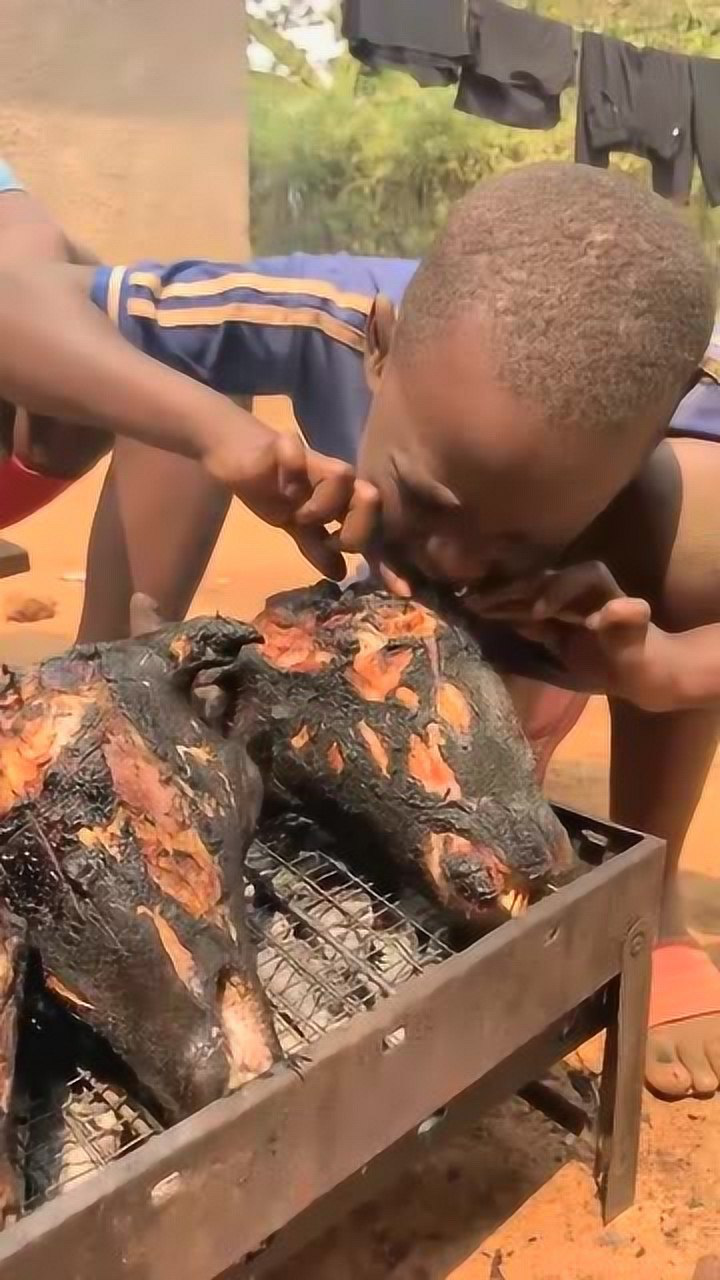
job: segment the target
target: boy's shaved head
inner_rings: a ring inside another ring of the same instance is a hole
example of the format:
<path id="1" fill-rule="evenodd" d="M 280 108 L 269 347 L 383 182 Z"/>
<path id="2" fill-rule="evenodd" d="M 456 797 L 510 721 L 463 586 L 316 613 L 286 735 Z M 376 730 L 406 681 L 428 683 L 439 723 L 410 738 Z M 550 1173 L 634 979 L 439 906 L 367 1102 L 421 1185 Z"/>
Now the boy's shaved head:
<path id="1" fill-rule="evenodd" d="M 523 168 L 483 182 L 455 206 L 446 225 L 409 286 L 397 325 L 395 355 L 406 366 L 426 359 L 428 346 L 462 320 L 478 320 L 478 340 L 498 380 L 521 399 L 534 403 L 550 427 L 616 431 L 635 426 L 648 405 L 681 397 L 708 346 L 715 309 L 715 277 L 697 236 L 667 203 L 633 179 L 584 166 L 547 163 Z"/>
<path id="2" fill-rule="evenodd" d="M 486 181 L 460 201 L 407 290 L 394 332 L 392 308 L 379 299 L 368 333 L 367 372 L 375 393 L 359 458 L 359 473 L 378 487 L 383 518 L 378 537 L 394 556 L 433 576 L 464 582 L 510 579 L 555 562 L 642 468 L 695 375 L 712 333 L 716 279 L 698 238 L 667 203 L 631 179 L 582 166 L 558 163 L 526 167 Z"/>

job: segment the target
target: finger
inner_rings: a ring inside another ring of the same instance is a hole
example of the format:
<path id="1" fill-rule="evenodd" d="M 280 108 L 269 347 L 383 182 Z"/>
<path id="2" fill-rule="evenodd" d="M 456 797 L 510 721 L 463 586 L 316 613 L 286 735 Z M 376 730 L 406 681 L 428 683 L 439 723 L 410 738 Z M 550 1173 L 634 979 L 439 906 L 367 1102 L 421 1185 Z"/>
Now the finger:
<path id="1" fill-rule="evenodd" d="M 347 576 L 347 566 L 338 546 L 337 534 L 330 534 L 322 525 L 307 529 L 290 528 L 290 533 L 303 556 L 325 577 L 335 581 L 340 581 Z"/>
<path id="2" fill-rule="evenodd" d="M 407 580 L 396 573 L 387 565 L 382 562 L 378 562 L 372 565 L 373 572 L 379 576 L 386 589 L 396 596 L 403 598 L 409 598 L 412 593 L 411 585 Z"/>
<path id="3" fill-rule="evenodd" d="M 545 581 L 545 574 L 536 574 L 529 577 L 515 580 L 501 587 L 486 589 L 481 586 L 473 586 L 463 598 L 472 604 L 473 609 L 484 612 L 497 607 L 515 609 L 523 609 L 527 615 Z"/>
<path id="4" fill-rule="evenodd" d="M 493 621 L 505 621 L 515 623 L 525 622 L 529 623 L 538 622 L 543 625 L 546 620 L 534 618 L 532 602 L 526 600 L 515 602 L 492 601 L 486 602 L 484 598 L 473 595 L 459 596 L 459 601 L 464 608 L 474 616 Z"/>
<path id="5" fill-rule="evenodd" d="M 278 490 L 288 502 L 295 506 L 310 496 L 312 491 L 308 473 L 307 449 L 296 434 L 283 434 L 279 435 L 272 451 L 274 464 L 276 468 Z"/>
<path id="6" fill-rule="evenodd" d="M 553 653 L 560 655 L 561 643 L 557 628 L 549 624 L 535 624 L 525 623 L 512 628 L 519 635 L 535 644 L 539 644 Z"/>
<path id="7" fill-rule="evenodd" d="M 557 616 L 571 608 L 573 614 L 585 616 L 598 610 L 611 600 L 622 596 L 623 592 L 606 566 L 600 562 L 587 562 L 547 574 L 532 613 L 537 618 Z"/>
<path id="8" fill-rule="evenodd" d="M 272 436 L 259 451 L 253 452 L 251 469 L 244 477 L 241 485 L 236 490 L 238 497 L 265 520 L 276 525 L 283 525 L 296 506 L 298 498 L 294 501 L 281 491 L 281 482 L 293 489 L 292 477 L 296 472 L 297 464 L 294 446 L 284 438 L 271 432 Z M 284 465 L 285 469 L 281 476 L 281 469 Z"/>
<path id="9" fill-rule="evenodd" d="M 651 620 L 651 609 L 648 602 L 640 598 L 621 597 L 608 603 L 601 609 L 588 617 L 585 625 L 594 632 L 608 634 L 612 632 L 635 636 L 646 632 Z"/>
<path id="10" fill-rule="evenodd" d="M 313 487 L 309 497 L 296 511 L 295 519 L 300 525 L 325 524 L 336 521 L 341 522 L 345 519 L 352 500 L 354 483 L 354 474 L 351 468 L 345 464 L 340 462 L 328 468 L 328 473 L 320 477 Z"/>
<path id="11" fill-rule="evenodd" d="M 371 541 L 377 529 L 380 510 L 380 495 L 375 486 L 364 480 L 355 480 L 348 508 L 341 522 L 342 526 L 339 535 L 339 542 L 342 550 L 349 552 L 363 552 Z"/>
<path id="12" fill-rule="evenodd" d="M 488 602 L 475 596 L 457 595 L 457 599 L 467 611 L 480 618 L 501 621 L 517 621 L 524 620 L 529 622 L 534 620 L 543 621 L 546 619 L 536 619 L 533 610 L 533 602 L 525 600 L 521 601 L 512 601 L 492 600 Z"/>

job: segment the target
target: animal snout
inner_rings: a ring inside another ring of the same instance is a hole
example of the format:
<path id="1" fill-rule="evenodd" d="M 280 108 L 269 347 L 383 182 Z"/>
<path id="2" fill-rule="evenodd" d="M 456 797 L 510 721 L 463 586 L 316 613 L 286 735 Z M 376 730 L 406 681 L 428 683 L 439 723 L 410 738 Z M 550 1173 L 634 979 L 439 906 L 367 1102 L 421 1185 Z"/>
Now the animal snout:
<path id="1" fill-rule="evenodd" d="M 227 1059 L 224 1052 L 223 1037 L 220 1028 L 215 1026 L 206 1037 L 195 1036 L 183 1046 L 176 1066 L 184 1116 L 190 1115 L 223 1096 L 227 1092 L 229 1073 Z"/>
<path id="2" fill-rule="evenodd" d="M 482 851 L 478 850 L 471 855 L 459 855 L 445 854 L 440 861 L 440 870 L 449 890 L 467 902 L 468 906 L 482 904 L 482 900 L 493 901 L 502 886 L 504 876 L 498 873 L 498 862 L 494 855 L 483 858 Z"/>

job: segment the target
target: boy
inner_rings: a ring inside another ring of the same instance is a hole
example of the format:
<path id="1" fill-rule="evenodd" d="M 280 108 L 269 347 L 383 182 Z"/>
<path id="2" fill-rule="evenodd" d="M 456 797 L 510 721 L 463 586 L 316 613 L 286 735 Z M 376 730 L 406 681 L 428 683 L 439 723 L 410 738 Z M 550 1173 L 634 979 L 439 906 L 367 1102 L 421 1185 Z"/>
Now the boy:
<path id="1" fill-rule="evenodd" d="M 510 617 L 544 647 L 486 628 L 486 644 L 503 641 L 495 657 L 521 659 L 558 682 L 607 691 L 613 712 L 612 811 L 615 820 L 664 835 L 671 850 L 661 945 L 655 953 L 647 1082 L 667 1096 L 714 1093 L 720 1079 L 720 975 L 685 936 L 676 895 L 677 858 L 716 746 L 720 686 L 720 521 L 716 501 L 720 453 L 708 441 L 661 442 L 678 403 L 693 384 L 711 336 L 715 284 L 698 242 L 662 202 L 629 181 L 578 166 L 548 165 L 490 180 L 460 203 L 423 267 L 336 258 L 314 266 L 337 279 L 307 279 L 308 261 L 256 264 L 252 274 L 204 263 L 67 275 L 7 273 L 0 278 L 0 392 L 38 412 L 71 416 L 195 458 L 264 517 L 286 526 L 324 572 L 342 572 L 326 523 L 341 520 L 341 545 L 383 555 L 401 591 L 406 571 L 450 581 L 483 616 Z M 288 392 L 315 453 L 290 455 L 209 386 L 230 395 Z M 367 411 L 355 483 L 344 470 L 328 474 L 327 452 L 351 458 Z M 174 372 L 145 359 L 110 330 L 103 309 L 135 347 L 174 366 Z M 398 302 L 406 287 L 396 333 L 393 303 L 381 296 L 388 273 Z M 151 510 L 156 474 L 136 495 Z"/>

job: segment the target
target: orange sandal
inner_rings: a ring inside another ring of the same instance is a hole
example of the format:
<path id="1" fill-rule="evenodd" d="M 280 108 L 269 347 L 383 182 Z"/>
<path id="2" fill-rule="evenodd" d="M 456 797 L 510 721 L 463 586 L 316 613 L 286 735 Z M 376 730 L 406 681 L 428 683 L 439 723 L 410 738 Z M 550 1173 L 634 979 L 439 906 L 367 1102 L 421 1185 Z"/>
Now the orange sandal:
<path id="1" fill-rule="evenodd" d="M 651 1029 L 692 1018 L 720 1014 L 720 972 L 703 949 L 689 941 L 671 941 L 657 945 L 653 953 L 649 1025 Z"/>

